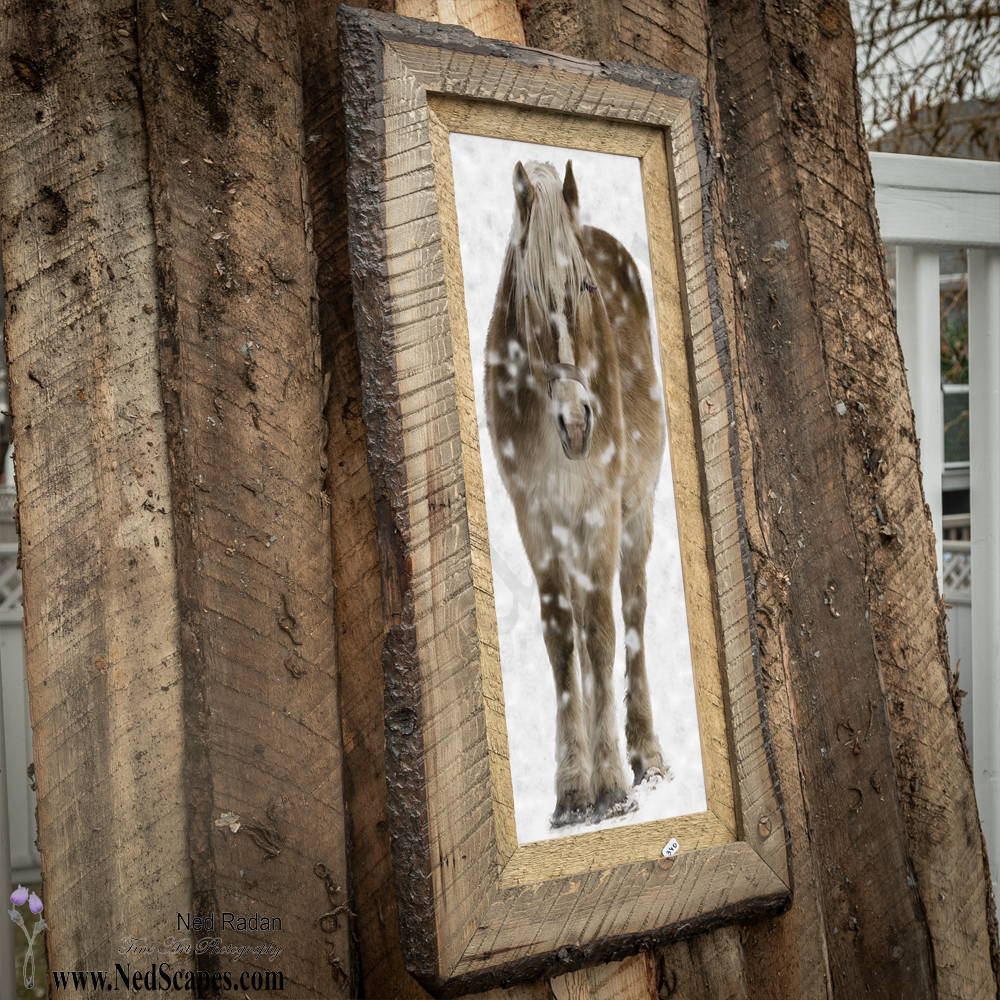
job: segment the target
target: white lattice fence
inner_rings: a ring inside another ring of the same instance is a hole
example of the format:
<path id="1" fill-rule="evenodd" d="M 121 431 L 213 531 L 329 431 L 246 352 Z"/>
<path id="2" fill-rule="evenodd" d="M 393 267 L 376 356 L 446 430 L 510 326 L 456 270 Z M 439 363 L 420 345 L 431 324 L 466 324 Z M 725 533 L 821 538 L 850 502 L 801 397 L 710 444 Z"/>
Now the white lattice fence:
<path id="1" fill-rule="evenodd" d="M 951 541 L 945 540 L 943 544 L 944 553 L 943 557 L 942 586 L 946 601 L 965 598 L 971 600 L 971 578 L 972 570 L 970 541 Z"/>
<path id="2" fill-rule="evenodd" d="M 22 596 L 21 575 L 17 565 L 17 543 L 0 543 L 0 620 L 7 620 L 8 616 L 13 616 L 19 624 L 22 614 Z"/>

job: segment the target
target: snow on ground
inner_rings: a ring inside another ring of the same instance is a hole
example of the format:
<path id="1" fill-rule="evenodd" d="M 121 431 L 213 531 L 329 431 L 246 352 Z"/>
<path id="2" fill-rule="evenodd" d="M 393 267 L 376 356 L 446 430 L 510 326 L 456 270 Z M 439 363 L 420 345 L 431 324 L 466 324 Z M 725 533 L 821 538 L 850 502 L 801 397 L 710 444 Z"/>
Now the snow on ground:
<path id="1" fill-rule="evenodd" d="M 483 389 L 485 340 L 514 212 L 512 173 L 517 160 L 551 162 L 561 174 L 571 158 L 579 192 L 582 221 L 610 232 L 629 249 L 637 263 L 652 312 L 650 269 L 639 162 L 634 158 L 451 133 L 451 147 L 491 549 L 518 840 L 521 844 L 595 829 L 584 825 L 553 831 L 548 823 L 555 804 L 555 689 L 542 635 L 537 588 L 516 525 L 513 506 L 500 478 L 486 423 Z M 671 775 L 636 789 L 637 811 L 599 824 L 603 828 L 667 818 L 706 810 L 706 802 L 670 466 L 667 452 L 657 492 L 653 546 L 648 565 L 648 607 L 645 633 L 647 666 L 656 729 Z M 631 775 L 624 748 L 624 624 L 616 606 L 617 651 L 615 677 L 621 751 L 626 775 Z M 616 604 L 621 600 L 615 583 Z"/>

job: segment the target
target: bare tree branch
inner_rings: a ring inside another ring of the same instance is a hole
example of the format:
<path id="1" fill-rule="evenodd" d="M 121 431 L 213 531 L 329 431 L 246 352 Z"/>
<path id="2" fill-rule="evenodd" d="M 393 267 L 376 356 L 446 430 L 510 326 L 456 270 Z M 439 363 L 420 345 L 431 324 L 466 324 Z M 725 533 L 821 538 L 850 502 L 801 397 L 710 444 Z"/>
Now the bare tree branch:
<path id="1" fill-rule="evenodd" d="M 851 0 L 857 32 L 858 74 L 862 90 L 865 122 L 872 148 L 880 150 L 1000 160 L 1000 0 Z"/>

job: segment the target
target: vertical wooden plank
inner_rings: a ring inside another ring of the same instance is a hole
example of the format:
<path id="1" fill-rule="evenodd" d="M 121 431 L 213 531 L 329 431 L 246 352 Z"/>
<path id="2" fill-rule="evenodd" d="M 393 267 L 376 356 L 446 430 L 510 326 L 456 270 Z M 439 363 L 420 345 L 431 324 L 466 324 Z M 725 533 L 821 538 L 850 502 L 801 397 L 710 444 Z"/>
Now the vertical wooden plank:
<path id="1" fill-rule="evenodd" d="M 447 24 L 457 24 L 467 28 L 481 37 L 501 39 L 521 45 L 525 44 L 523 25 L 517 4 L 508 0 L 395 0 L 394 9 L 396 14 Z"/>
<path id="2" fill-rule="evenodd" d="M 654 956 L 649 952 L 643 952 L 619 962 L 596 966 L 587 970 L 587 976 L 591 1000 L 658 1000 L 656 966 Z"/>
<path id="3" fill-rule="evenodd" d="M 681 942 L 659 952 L 659 995 L 666 1000 L 745 1000 L 748 996 L 748 957 L 741 940 L 742 934 L 741 927 L 720 928 L 710 936 L 714 947 L 706 948 L 704 940 L 692 939 Z M 767 923 L 778 924 L 783 918 L 773 918 Z"/>
<path id="4" fill-rule="evenodd" d="M 586 969 L 568 973 L 562 976 L 552 978 L 549 982 L 549 988 L 555 1000 L 590 1000 L 590 985 Z"/>
<path id="5" fill-rule="evenodd" d="M 773 702 L 784 686 L 793 726 L 794 757 L 784 759 L 798 770 L 805 824 L 803 893 L 797 889 L 788 933 L 770 935 L 767 922 L 747 928 L 746 949 L 755 957 L 752 996 L 820 996 L 826 993 L 898 992 L 933 997 L 938 989 L 937 943 L 927 922 L 933 861 L 915 877 L 913 860 L 936 767 L 950 767 L 957 791 L 963 788 L 957 728 L 936 640 L 937 594 L 932 582 L 929 532 L 915 478 L 907 409 L 899 406 L 900 361 L 892 329 L 863 134 L 857 127 L 855 99 L 843 91 L 855 59 L 847 6 L 802 7 L 792 20 L 770 5 L 723 2 L 709 6 L 719 129 L 716 136 L 730 268 L 734 276 L 736 340 L 754 463 L 754 500 L 767 548 L 753 552 L 751 569 L 761 606 L 762 672 Z M 897 773 L 900 745 L 922 762 L 919 724 L 935 725 L 953 756 L 927 767 L 905 794 Z M 917 697 L 923 713 L 911 732 L 890 717 L 885 688 L 902 680 L 936 692 Z M 905 529 L 908 542 L 889 551 L 874 508 Z M 801 71 L 780 69 L 788 51 L 807 53 Z M 965 864 L 966 836 L 955 828 L 951 846 Z M 974 856 L 968 856 L 968 891 L 980 892 Z M 975 977 L 989 973 L 980 945 Z M 817 101 L 801 102 L 807 86 Z M 794 940 L 792 957 L 781 949 Z"/>
<path id="6" fill-rule="evenodd" d="M 283 972 L 285 995 L 331 998 L 350 993 L 340 717 L 335 652 L 331 534 L 324 494 L 325 389 L 315 311 L 316 290 L 311 216 L 305 172 L 298 26 L 291 2 L 187 5 L 166 11 L 153 1 L 140 0 L 140 65 L 148 131 L 159 279 L 160 352 L 177 533 L 186 734 L 185 778 L 195 915 L 230 913 L 281 919 L 281 928 L 229 925 L 222 936 L 227 947 L 281 946 L 279 957 L 245 952 L 236 968 Z M 207 953 L 197 957 L 199 971 L 222 971 L 225 959 Z"/>
<path id="7" fill-rule="evenodd" d="M 0 155 L 0 207 L 7 313 L 4 332 L 14 418 L 27 673 L 33 729 L 49 969 L 111 969 L 125 936 L 160 941 L 177 931 L 177 913 L 190 909 L 191 880 L 185 835 L 181 669 L 172 505 L 158 365 L 155 239 L 132 7 L 97 0 L 84 6 L 10 8 L 0 22 L 0 102 L 5 120 Z"/>
<path id="8" fill-rule="evenodd" d="M 382 599 L 373 486 L 368 467 L 366 429 L 362 418 L 360 361 L 354 325 L 347 237 L 344 126 L 336 20 L 336 3 L 329 0 L 298 0 L 300 22 L 308 27 L 301 34 L 306 158 L 316 231 L 318 314 L 324 371 L 330 379 L 325 416 L 329 430 L 327 491 L 334 546 L 337 652 L 344 740 L 344 780 L 351 854 L 351 907 L 355 911 L 356 957 L 355 990 L 365 995 L 417 1000 L 428 995 L 403 967 L 387 822 L 385 763 Z"/>
<path id="9" fill-rule="evenodd" d="M 997 895 L 1000 872 L 1000 734 L 997 723 L 1000 713 L 1000 512 L 1000 249 L 969 251 L 970 488 L 972 555 L 972 666 L 975 695 L 973 702 L 974 741 L 972 751 L 976 796 L 989 858 L 994 899 Z"/>
<path id="10" fill-rule="evenodd" d="M 653 955 L 647 951 L 618 962 L 607 963 L 553 978 L 549 984 L 554 1000 L 658 1000 L 656 963 Z"/>
<path id="11" fill-rule="evenodd" d="M 897 324 L 920 448 L 920 464 L 923 475 L 925 500 L 930 508 L 936 546 L 938 585 L 941 586 L 942 556 L 942 480 L 944 457 L 943 430 L 943 409 L 940 367 L 940 289 L 939 252 L 936 247 L 897 246 L 896 250 Z"/>

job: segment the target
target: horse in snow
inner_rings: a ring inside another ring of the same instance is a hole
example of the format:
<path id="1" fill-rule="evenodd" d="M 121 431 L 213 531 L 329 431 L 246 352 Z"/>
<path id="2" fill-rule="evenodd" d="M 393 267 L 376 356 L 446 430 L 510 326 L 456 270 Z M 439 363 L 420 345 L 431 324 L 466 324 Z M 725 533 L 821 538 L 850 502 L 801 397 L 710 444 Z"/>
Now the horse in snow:
<path id="1" fill-rule="evenodd" d="M 648 309 L 635 263 L 622 245 L 605 231 L 580 224 L 578 192 L 570 161 L 562 181 L 552 164 L 517 162 L 513 177 L 516 212 L 486 342 L 485 398 L 488 427 L 502 478 L 515 508 L 520 535 L 538 585 L 545 644 L 554 675 L 557 699 L 554 827 L 622 814 L 634 807 L 620 755 L 612 681 L 616 642 L 612 598 L 615 569 L 619 569 L 626 652 L 626 746 L 635 784 L 667 770 L 653 727 L 645 661 L 646 565 L 652 540 L 654 491 L 660 474 L 665 436 L 662 390 L 654 367 Z"/>

